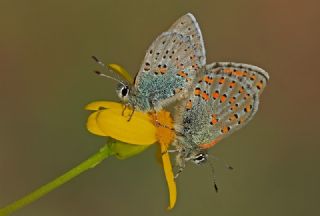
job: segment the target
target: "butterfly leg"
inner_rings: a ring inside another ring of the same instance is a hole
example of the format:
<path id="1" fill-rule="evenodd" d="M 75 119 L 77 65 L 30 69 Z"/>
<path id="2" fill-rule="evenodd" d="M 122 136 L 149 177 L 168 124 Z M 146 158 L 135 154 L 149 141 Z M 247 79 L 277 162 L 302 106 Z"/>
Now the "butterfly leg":
<path id="1" fill-rule="evenodd" d="M 182 166 L 178 167 L 178 170 L 174 177 L 176 180 L 178 178 L 181 173 L 182 173 L 185 168 L 185 164 Z"/>
<path id="2" fill-rule="evenodd" d="M 123 117 L 125 113 L 125 111 L 129 108 L 130 110 L 130 105 L 128 104 L 123 104 L 122 115 Z M 129 122 L 131 119 L 135 111 L 135 109 L 136 108 L 132 107 L 132 112 L 131 112 L 127 121 Z"/>
<path id="3" fill-rule="evenodd" d="M 176 151 L 179 151 L 179 152 L 176 157 L 176 167 L 178 168 L 177 173 L 176 173 L 174 178 L 176 179 L 183 171 L 186 165 L 185 160 L 183 157 L 183 155 L 181 151 L 178 150 Z"/>
<path id="4" fill-rule="evenodd" d="M 129 117 L 127 121 L 129 122 L 131 119 L 135 111 L 135 108 L 133 106 L 132 111 L 133 112 L 131 112 Z"/>
<path id="5" fill-rule="evenodd" d="M 127 108 L 127 104 L 123 104 L 122 116 L 124 116 L 124 113 Z"/>
<path id="6" fill-rule="evenodd" d="M 166 150 L 165 152 L 161 152 L 162 156 L 163 155 L 167 153 L 177 153 L 178 151 L 179 150 L 175 150 L 171 149 L 172 150 Z"/>

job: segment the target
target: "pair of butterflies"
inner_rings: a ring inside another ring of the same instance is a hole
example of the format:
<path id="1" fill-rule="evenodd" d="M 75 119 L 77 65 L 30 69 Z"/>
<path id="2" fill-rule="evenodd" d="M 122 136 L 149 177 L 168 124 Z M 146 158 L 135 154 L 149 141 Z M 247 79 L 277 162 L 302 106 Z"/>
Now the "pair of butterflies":
<path id="1" fill-rule="evenodd" d="M 252 65 L 229 62 L 216 62 L 206 65 L 205 47 L 199 26 L 194 16 L 189 13 L 180 18 L 165 32 L 158 36 L 148 49 L 140 69 L 134 80 L 123 75 L 124 81 L 120 81 L 117 92 L 122 101 L 134 109 L 145 112 L 156 111 L 178 101 L 178 107 L 174 118 L 177 137 L 173 144 L 176 148 L 178 173 L 182 171 L 187 161 L 191 161 L 198 165 L 206 162 L 208 158 L 207 150 L 225 137 L 243 126 L 251 119 L 258 109 L 259 98 L 269 78 L 268 73 L 262 69 Z"/>

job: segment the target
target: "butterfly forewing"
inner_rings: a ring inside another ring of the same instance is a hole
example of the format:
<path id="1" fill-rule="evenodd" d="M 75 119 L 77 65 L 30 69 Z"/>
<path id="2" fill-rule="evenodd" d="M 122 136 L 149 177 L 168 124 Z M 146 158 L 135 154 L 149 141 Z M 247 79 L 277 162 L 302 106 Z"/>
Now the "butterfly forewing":
<path id="1" fill-rule="evenodd" d="M 138 74 L 137 74 L 134 85 L 137 93 L 133 103 L 141 110 L 149 110 L 151 105 L 155 108 L 160 108 L 164 105 L 169 103 L 186 95 L 193 83 L 200 69 L 205 63 L 205 52 L 201 32 L 195 18 L 190 14 L 186 14 L 175 22 L 168 31 L 161 34 L 151 45 L 147 51 Z M 145 101 L 141 98 L 146 98 L 151 102 Z"/>
<path id="2" fill-rule="evenodd" d="M 185 35 L 189 36 L 191 39 L 192 44 L 194 44 L 196 48 L 196 52 L 200 59 L 201 65 L 205 65 L 206 63 L 206 57 L 204 43 L 199 25 L 196 20 L 194 16 L 190 13 L 187 14 L 181 17 L 172 25 L 168 31 L 169 32 L 176 32 Z"/>

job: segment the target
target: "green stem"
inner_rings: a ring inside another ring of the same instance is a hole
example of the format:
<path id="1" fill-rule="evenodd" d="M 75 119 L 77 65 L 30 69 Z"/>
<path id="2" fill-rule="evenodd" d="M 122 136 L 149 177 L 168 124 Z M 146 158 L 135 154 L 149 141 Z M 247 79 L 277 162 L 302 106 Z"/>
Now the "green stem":
<path id="1" fill-rule="evenodd" d="M 37 200 L 51 191 L 59 187 L 65 183 L 69 181 L 75 177 L 91 168 L 93 168 L 100 163 L 105 159 L 114 154 L 110 149 L 109 145 L 106 145 L 100 149 L 99 152 L 93 155 L 89 158 L 77 166 L 68 171 L 64 174 L 50 182 L 42 186 L 29 194 L 14 202 L 0 209 L 0 216 L 6 216 L 33 202 Z"/>

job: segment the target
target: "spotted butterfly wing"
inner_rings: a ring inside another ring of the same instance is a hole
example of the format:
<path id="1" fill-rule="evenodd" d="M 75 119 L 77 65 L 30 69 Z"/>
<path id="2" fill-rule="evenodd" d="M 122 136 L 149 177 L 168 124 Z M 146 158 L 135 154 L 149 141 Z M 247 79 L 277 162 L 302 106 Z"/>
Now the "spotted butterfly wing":
<path id="1" fill-rule="evenodd" d="M 254 115 L 258 109 L 259 97 L 263 90 L 269 78 L 268 73 L 262 69 L 252 65 L 235 63 L 214 63 L 206 66 L 204 74 L 195 86 L 194 90 L 187 100 L 179 110 L 176 120 L 177 124 L 176 129 L 180 135 L 180 140 L 177 144 L 179 148 L 192 150 L 201 148 L 206 149 L 212 146 L 225 137 L 245 125 Z"/>
<path id="2" fill-rule="evenodd" d="M 200 29 L 194 17 L 190 14 L 186 14 L 175 22 L 168 31 L 161 34 L 151 45 L 148 49 L 140 69 L 135 79 L 134 88 L 135 92 L 134 95 L 129 102 L 139 109 L 145 111 L 153 109 L 159 109 L 163 106 L 175 100 L 178 100 L 185 96 L 193 84 L 199 70 L 205 64 L 205 53 Z"/>
<path id="3" fill-rule="evenodd" d="M 194 16 L 190 13 L 188 13 L 180 18 L 172 25 L 168 31 L 169 32 L 175 32 L 179 33 L 183 35 L 188 35 L 196 48 L 196 53 L 200 60 L 202 66 L 206 64 L 206 56 L 204 43 L 201 31 L 199 25 L 196 20 Z"/>

